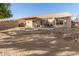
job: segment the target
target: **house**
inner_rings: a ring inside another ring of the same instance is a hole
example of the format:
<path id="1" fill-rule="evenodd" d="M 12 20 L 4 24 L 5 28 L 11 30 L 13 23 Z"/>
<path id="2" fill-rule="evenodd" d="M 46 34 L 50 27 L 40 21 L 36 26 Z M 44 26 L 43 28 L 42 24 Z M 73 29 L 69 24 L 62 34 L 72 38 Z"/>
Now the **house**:
<path id="1" fill-rule="evenodd" d="M 19 28 L 20 27 L 24 27 L 29 28 L 33 28 L 38 27 L 36 26 L 41 24 L 39 24 L 41 20 L 41 18 L 35 17 L 28 17 L 26 18 L 21 18 L 17 20 Z"/>
<path id="2" fill-rule="evenodd" d="M 52 14 L 39 16 L 35 16 L 31 17 L 23 18 L 18 19 L 18 24 L 21 25 L 22 25 L 27 28 L 40 28 L 38 27 L 42 28 L 44 28 L 48 27 L 46 28 L 51 27 L 49 28 L 58 27 L 67 27 L 71 28 L 71 19 L 72 15 L 69 13 L 65 13 L 67 12 L 63 13 Z"/>

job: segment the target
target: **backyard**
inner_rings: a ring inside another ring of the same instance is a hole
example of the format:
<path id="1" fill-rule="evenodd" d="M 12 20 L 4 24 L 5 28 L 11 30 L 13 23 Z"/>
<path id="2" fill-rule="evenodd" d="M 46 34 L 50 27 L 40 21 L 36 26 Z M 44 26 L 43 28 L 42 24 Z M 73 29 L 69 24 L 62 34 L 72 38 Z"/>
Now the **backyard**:
<path id="1" fill-rule="evenodd" d="M 56 37 L 55 37 L 53 33 L 40 33 L 42 34 L 38 33 L 40 34 L 33 33 L 35 34 L 31 33 L 26 34 L 26 33 L 18 35 L 10 35 L 6 33 L 0 33 L 0 55 L 3 56 L 64 56 L 62 55 L 66 56 L 64 55 L 68 56 L 73 55 L 71 56 L 75 55 L 73 56 L 79 55 L 79 41 L 75 42 L 71 41 L 67 41 L 63 39 Z"/>

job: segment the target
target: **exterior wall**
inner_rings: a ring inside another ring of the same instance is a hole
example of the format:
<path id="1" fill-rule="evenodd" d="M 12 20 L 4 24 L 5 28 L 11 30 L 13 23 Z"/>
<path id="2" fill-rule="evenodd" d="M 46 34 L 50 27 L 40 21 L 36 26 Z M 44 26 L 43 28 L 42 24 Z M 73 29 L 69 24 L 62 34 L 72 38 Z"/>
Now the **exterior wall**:
<path id="1" fill-rule="evenodd" d="M 49 23 L 54 25 L 54 23 L 55 19 L 53 18 L 49 19 L 48 20 Z"/>
<path id="2" fill-rule="evenodd" d="M 67 27 L 71 28 L 71 17 L 64 17 L 63 20 L 63 25 L 57 25 L 56 22 L 57 22 L 55 18 L 54 22 L 55 21 L 54 27 Z"/>
<path id="3" fill-rule="evenodd" d="M 66 23 L 67 27 L 71 28 L 71 17 L 67 17 L 69 18 L 66 18 L 66 22 L 67 24 Z"/>
<path id="4" fill-rule="evenodd" d="M 75 26 L 77 28 L 79 28 L 79 23 L 76 23 Z"/>
<path id="5" fill-rule="evenodd" d="M 48 22 L 52 23 L 55 19 L 53 18 L 49 19 L 48 18 Z"/>
<path id="6" fill-rule="evenodd" d="M 32 22 L 34 28 L 41 27 L 41 20 L 34 19 Z"/>
<path id="7" fill-rule="evenodd" d="M 54 22 L 54 27 L 65 27 L 66 26 L 64 22 L 66 20 L 64 18 L 58 18 L 56 19 L 55 17 Z M 58 21 L 61 20 L 62 19 L 62 23 L 64 24 L 56 24 L 61 22 Z"/>
<path id="8" fill-rule="evenodd" d="M 17 20 L 18 25 L 22 23 L 25 23 L 25 20 L 23 19 L 19 20 Z"/>
<path id="9" fill-rule="evenodd" d="M 19 24 L 23 23 L 25 25 L 22 27 L 29 28 L 33 28 L 33 24 L 32 19 L 26 19 L 28 20 L 22 19 L 17 21 L 18 23 L 18 27 L 19 25 Z"/>
<path id="10" fill-rule="evenodd" d="M 79 28 L 79 21 L 78 21 L 74 23 L 74 27 Z"/>
<path id="11" fill-rule="evenodd" d="M 25 28 L 33 28 L 33 24 L 32 20 L 26 20 L 25 23 Z"/>
<path id="12" fill-rule="evenodd" d="M 24 20 L 26 19 L 20 19 L 22 20 L 18 20 L 18 24 L 22 23 L 26 24 L 23 26 L 26 28 L 31 28 L 44 27 L 44 22 L 45 24 L 46 19 L 39 19 L 41 20 L 35 19 L 30 19 Z M 56 22 L 57 22 L 55 18 L 49 18 L 47 19 L 49 24 L 50 24 L 54 25 L 51 27 L 69 27 L 70 29 L 71 25 L 71 17 L 63 17 L 63 24 L 64 25 L 57 25 Z M 62 19 L 62 18 L 58 18 L 58 19 Z M 42 25 L 41 23 L 42 21 Z"/>
<path id="13" fill-rule="evenodd" d="M 18 27 L 24 27 L 25 25 L 25 20 L 23 19 L 19 19 L 21 20 L 17 20 Z"/>

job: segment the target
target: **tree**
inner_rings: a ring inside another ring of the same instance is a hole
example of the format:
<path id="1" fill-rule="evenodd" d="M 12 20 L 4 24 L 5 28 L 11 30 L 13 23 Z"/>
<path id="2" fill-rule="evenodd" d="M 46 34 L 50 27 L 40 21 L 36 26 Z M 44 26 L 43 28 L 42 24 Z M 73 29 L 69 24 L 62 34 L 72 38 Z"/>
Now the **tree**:
<path id="1" fill-rule="evenodd" d="M 0 18 L 8 18 L 12 17 L 11 10 L 10 9 L 10 5 L 12 4 L 8 3 L 0 3 Z"/>

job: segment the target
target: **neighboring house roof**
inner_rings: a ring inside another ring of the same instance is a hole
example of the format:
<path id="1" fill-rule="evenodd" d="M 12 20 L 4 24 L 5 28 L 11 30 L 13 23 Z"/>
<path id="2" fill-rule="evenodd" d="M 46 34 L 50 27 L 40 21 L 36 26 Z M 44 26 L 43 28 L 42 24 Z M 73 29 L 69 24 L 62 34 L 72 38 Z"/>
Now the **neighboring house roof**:
<path id="1" fill-rule="evenodd" d="M 65 12 L 63 13 L 59 13 L 46 15 L 38 16 L 35 17 L 44 18 L 58 18 L 65 17 L 69 17 L 73 16 L 69 13 Z"/>
<path id="2" fill-rule="evenodd" d="M 10 19 L 6 18 L 8 19 L 0 19 L 0 22 L 9 21 L 16 21 L 14 19 Z"/>

